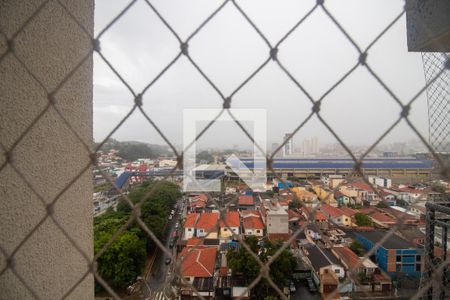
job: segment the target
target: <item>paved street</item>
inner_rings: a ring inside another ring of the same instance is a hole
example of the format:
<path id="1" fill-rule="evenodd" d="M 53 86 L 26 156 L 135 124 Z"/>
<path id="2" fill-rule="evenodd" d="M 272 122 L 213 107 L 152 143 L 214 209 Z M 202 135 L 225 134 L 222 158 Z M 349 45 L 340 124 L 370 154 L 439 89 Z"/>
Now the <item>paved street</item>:
<path id="1" fill-rule="evenodd" d="M 291 294 L 291 299 L 302 300 L 320 300 L 321 298 L 319 294 L 317 293 L 311 294 L 305 284 L 297 284 L 296 287 L 296 292 L 295 294 Z"/>
<path id="2" fill-rule="evenodd" d="M 163 287 L 166 280 L 168 270 L 170 265 L 166 264 L 165 261 L 167 257 L 165 253 L 158 249 L 154 263 L 147 282 L 152 294 L 156 296 L 156 294 L 160 295 L 163 293 L 159 293 Z M 169 251 L 173 250 L 169 248 L 170 238 L 172 233 L 175 229 L 175 224 L 179 221 L 181 210 L 177 209 L 172 219 L 168 221 L 165 233 L 166 234 L 164 244 Z M 182 197 L 177 202 L 177 207 L 180 208 Z M 177 237 L 180 238 L 180 233 Z"/>

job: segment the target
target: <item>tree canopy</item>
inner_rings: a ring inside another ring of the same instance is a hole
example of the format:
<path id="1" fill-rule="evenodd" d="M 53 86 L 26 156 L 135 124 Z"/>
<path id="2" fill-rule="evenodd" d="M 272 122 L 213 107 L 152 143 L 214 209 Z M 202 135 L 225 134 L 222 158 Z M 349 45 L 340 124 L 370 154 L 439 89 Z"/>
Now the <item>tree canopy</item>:
<path id="1" fill-rule="evenodd" d="M 372 221 L 369 216 L 366 215 L 361 213 L 357 213 L 354 215 L 355 221 L 356 219 L 356 224 L 359 226 L 372 226 Z"/>
<path id="2" fill-rule="evenodd" d="M 138 225 L 133 223 L 122 233 L 115 240 L 98 259 L 98 271 L 101 276 L 114 287 L 122 288 L 134 281 L 137 276 L 141 274 L 147 254 L 154 247 L 154 243 Z M 137 203 L 152 190 L 152 192 L 145 199 L 141 207 L 141 218 L 147 226 L 158 238 L 162 238 L 164 229 L 171 209 L 181 195 L 177 185 L 166 181 L 157 181 L 155 182 L 146 182 L 134 188 L 128 196 L 133 203 Z M 117 208 L 117 212 L 109 211 L 102 215 L 94 218 L 94 245 L 95 255 L 110 240 L 114 233 L 124 225 L 130 219 L 131 208 L 124 199 L 120 199 Z"/>
<path id="3" fill-rule="evenodd" d="M 155 158 L 163 154 L 168 154 L 168 147 L 164 146 L 133 141 L 123 142 L 118 141 L 114 139 L 110 138 L 102 145 L 101 150 L 108 151 L 112 149 L 118 150 L 119 156 L 124 159 L 133 161 L 139 158 Z M 95 147 L 99 146 L 95 143 Z"/>
<path id="4" fill-rule="evenodd" d="M 260 266 L 252 255 L 242 246 L 237 250 L 230 250 L 227 254 L 227 258 L 228 264 L 234 275 L 243 275 L 249 283 L 257 277 L 260 271 Z M 292 275 L 296 265 L 296 261 L 291 252 L 285 249 L 284 249 L 276 259 L 275 259 L 270 266 L 270 275 L 275 283 L 283 284 L 292 278 Z M 262 263 L 266 263 L 280 248 L 282 246 L 282 242 L 277 242 L 265 241 L 263 245 L 259 245 L 256 237 L 250 236 L 245 239 L 245 241 L 249 246 L 253 253 L 255 253 Z M 268 284 L 264 279 L 259 284 L 263 285 L 267 291 Z"/>

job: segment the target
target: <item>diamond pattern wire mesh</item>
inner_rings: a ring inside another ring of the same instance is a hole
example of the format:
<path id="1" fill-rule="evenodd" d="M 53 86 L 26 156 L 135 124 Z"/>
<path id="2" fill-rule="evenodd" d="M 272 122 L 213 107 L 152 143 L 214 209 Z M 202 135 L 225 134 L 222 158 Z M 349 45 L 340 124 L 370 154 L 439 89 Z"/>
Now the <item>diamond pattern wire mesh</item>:
<path id="1" fill-rule="evenodd" d="M 429 138 L 431 146 L 438 152 L 450 152 L 450 75 L 450 71 L 446 69 L 434 82 L 430 84 L 427 90 L 429 122 Z M 436 73 L 439 73 L 443 66 L 448 60 L 449 54 L 432 52 L 424 52 L 422 55 L 425 75 L 427 82 L 432 81 Z"/>
<path id="2" fill-rule="evenodd" d="M 324 0 L 318 0 L 304 16 L 275 44 L 271 44 L 265 35 L 235 0 L 225 0 L 198 26 L 186 40 L 182 40 L 175 30 L 165 18 L 155 7 L 150 0 L 142 0 L 178 41 L 180 48 L 178 53 L 142 91 L 135 91 L 103 53 L 101 47 L 101 39 L 104 33 L 114 26 L 138 0 L 131 1 L 98 35 L 92 36 L 90 32 L 68 7 L 61 0 L 54 0 L 77 25 L 79 29 L 93 44 L 79 61 L 54 88 L 47 88 L 31 70 L 15 48 L 15 41 L 51 1 L 47 0 L 42 2 L 16 32 L 9 34 L 0 29 L 0 35 L 6 42 L 6 51 L 0 54 L 0 65 L 8 57 L 17 61 L 36 82 L 48 97 L 48 104 L 36 116 L 9 148 L 0 142 L 0 148 L 5 160 L 0 166 L 0 173 L 7 167 L 11 167 L 41 202 L 46 211 L 45 215 L 12 251 L 8 252 L 0 245 L 0 251 L 5 259 L 5 267 L 0 270 L 0 277 L 9 269 L 35 298 L 42 299 L 17 270 L 14 259 L 16 254 L 46 220 L 50 219 L 58 228 L 75 249 L 84 257 L 89 268 L 71 288 L 65 292 L 61 299 L 66 299 L 89 274 L 93 274 L 98 283 L 114 298 L 121 299 L 114 290 L 96 271 L 96 261 L 119 235 L 135 221 L 166 256 L 173 255 L 156 237 L 141 218 L 140 208 L 146 198 L 152 194 L 156 185 L 135 205 L 120 189 L 116 189 L 133 209 L 129 219 L 111 238 L 95 256 L 93 260 L 77 244 L 54 216 L 54 207 L 63 194 L 86 172 L 93 166 L 114 186 L 113 180 L 98 167 L 95 154 L 102 146 L 124 123 L 132 114 L 141 113 L 149 123 L 160 135 L 177 156 L 178 165 L 166 177 L 182 166 L 183 152 L 178 152 L 164 133 L 164 128 L 159 128 L 142 106 L 145 93 L 184 55 L 192 66 L 217 93 L 223 101 L 222 113 L 229 113 L 248 138 L 253 141 L 252 135 L 232 116 L 231 111 L 233 97 L 264 68 L 270 63 L 277 65 L 309 100 L 311 112 L 290 135 L 290 139 L 303 128 L 315 115 L 345 150 L 354 162 L 353 169 L 342 183 L 329 193 L 326 199 L 321 199 L 321 205 L 341 186 L 359 176 L 367 183 L 362 167 L 362 160 L 403 120 L 425 145 L 441 168 L 441 174 L 448 179 L 450 173 L 437 153 L 436 145 L 429 144 L 409 119 L 409 110 L 414 103 L 428 88 L 432 89 L 440 76 L 445 73 L 447 83 L 449 63 L 433 66 L 432 72 L 427 72 L 427 84 L 419 89 L 412 99 L 400 99 L 383 79 L 367 62 L 369 51 L 386 32 L 406 13 L 403 9 L 366 48 L 360 47 L 328 8 Z M 57 94 L 80 67 L 96 52 L 128 90 L 130 94 L 130 100 L 135 103 L 125 116 L 96 148 L 91 151 L 91 145 L 86 144 L 57 106 Z M 228 95 L 222 92 L 217 85 L 190 55 L 189 44 L 225 6 L 232 6 L 255 31 L 267 46 L 267 58 L 240 84 Z M 330 93 L 341 84 L 358 68 L 364 68 L 373 78 L 390 96 L 393 102 L 400 106 L 402 112 L 386 131 L 360 156 L 356 156 L 321 114 L 321 109 Z M 280 60 L 277 55 L 278 51 L 293 32 L 301 30 L 303 22 L 318 10 L 323 11 L 348 42 L 359 54 L 359 58 L 349 70 L 319 98 L 314 98 L 302 84 L 289 70 L 289 63 Z M 80 169 L 77 175 L 52 199 L 45 199 L 14 163 L 14 152 L 28 133 L 49 111 L 54 111 L 71 131 L 85 149 L 91 161 Z M 247 291 L 254 287 L 263 277 L 282 299 L 287 298 L 269 275 L 270 266 L 283 250 L 288 248 L 297 235 L 305 229 L 306 224 L 299 228 L 267 262 L 262 262 L 256 254 L 252 252 L 241 236 L 236 236 L 240 243 L 253 257 L 261 267 L 260 275 L 248 286 Z M 403 224 L 403 218 L 398 218 L 397 223 L 391 227 L 382 240 L 378 242 L 372 250 L 365 254 L 359 263 L 374 253 L 379 246 Z M 179 275 L 181 261 L 177 260 L 172 276 L 183 285 L 189 287 L 199 298 L 204 299 L 192 285 Z M 431 119 L 446 123 L 438 126 L 447 130 L 436 132 L 440 138 L 448 137 L 448 115 L 438 116 L 431 115 Z M 275 154 L 280 151 L 288 139 L 273 153 L 267 153 L 267 164 L 274 177 L 285 183 L 275 171 L 272 165 Z M 224 213 L 228 207 L 221 207 L 214 197 L 207 196 L 220 210 L 219 222 L 224 220 Z M 433 271 L 437 273 L 448 267 L 448 259 L 439 264 Z M 196 138 L 197 140 L 212 126 L 219 116 L 216 116 Z M 414 298 L 419 298 L 428 290 L 426 285 L 418 289 Z M 340 286 L 353 281 L 358 284 L 353 271 Z M 330 300 L 336 295 L 337 290 L 327 296 Z M 312 217 L 320 205 L 311 212 Z M 432 143 L 434 139 L 434 131 L 429 133 L 433 136 Z M 196 246 L 204 240 L 202 237 Z M 382 198 L 378 191 L 374 191 Z"/>

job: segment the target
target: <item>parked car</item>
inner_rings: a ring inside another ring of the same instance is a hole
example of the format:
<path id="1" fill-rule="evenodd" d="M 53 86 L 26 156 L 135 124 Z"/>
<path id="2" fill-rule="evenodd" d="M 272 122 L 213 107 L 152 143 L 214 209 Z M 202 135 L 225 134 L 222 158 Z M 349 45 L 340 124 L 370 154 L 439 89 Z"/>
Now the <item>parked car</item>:
<path id="1" fill-rule="evenodd" d="M 291 293 L 295 293 L 296 292 L 296 288 L 294 282 L 291 281 L 289 285 L 289 289 Z"/>
<path id="2" fill-rule="evenodd" d="M 307 278 L 307 282 L 309 291 L 312 292 L 317 292 L 317 289 L 312 279 L 311 278 Z"/>

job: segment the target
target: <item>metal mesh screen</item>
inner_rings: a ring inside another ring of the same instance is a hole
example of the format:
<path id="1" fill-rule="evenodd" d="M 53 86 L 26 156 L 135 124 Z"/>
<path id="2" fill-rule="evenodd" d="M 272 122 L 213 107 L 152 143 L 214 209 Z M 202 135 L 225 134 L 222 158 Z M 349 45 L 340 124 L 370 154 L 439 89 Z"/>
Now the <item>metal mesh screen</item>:
<path id="1" fill-rule="evenodd" d="M 430 143 L 437 152 L 449 152 L 450 148 L 450 143 L 449 139 L 450 133 L 449 125 L 450 105 L 450 72 L 447 70 L 440 75 L 427 89 L 428 106 L 429 112 L 429 135 Z M 443 66 L 448 60 L 448 55 L 444 53 L 437 53 L 432 52 L 428 53 L 422 53 L 425 75 L 427 82 L 433 79 L 436 73 L 439 73 Z"/>
<path id="2" fill-rule="evenodd" d="M 134 114 L 142 114 L 173 151 L 179 164 L 164 177 L 168 178 L 182 167 L 183 152 L 178 151 L 165 135 L 165 129 L 158 126 L 143 108 L 144 95 L 182 57 L 186 58 L 207 84 L 211 86 L 222 100 L 222 113 L 229 114 L 233 103 L 233 97 L 269 64 L 277 66 L 310 102 L 309 106 L 304 108 L 311 111 L 274 152 L 266 154 L 268 168 L 271 175 L 287 185 L 273 167 L 274 155 L 282 150 L 283 146 L 315 116 L 338 142 L 353 161 L 353 168 L 346 176 L 346 180 L 334 188 L 320 203 L 325 203 L 329 197 L 343 185 L 358 177 L 370 185 L 366 178 L 363 167 L 363 160 L 401 121 L 405 122 L 427 148 L 435 160 L 443 177 L 449 179 L 449 170 L 436 152 L 448 147 L 448 96 L 448 74 L 449 62 L 435 64 L 426 69 L 427 85 L 420 87 L 410 87 L 415 90 L 414 96 L 408 99 L 403 99 L 394 92 L 386 81 L 372 68 L 367 59 L 373 46 L 404 16 L 405 10 L 401 11 L 366 47 L 360 47 L 327 7 L 326 1 L 318 0 L 278 42 L 272 44 L 240 5 L 239 1 L 225 0 L 184 40 L 149 0 L 142 0 L 149 10 L 153 11 L 162 23 L 178 41 L 179 47 L 177 55 L 141 90 L 135 90 L 123 77 L 102 51 L 101 43 L 103 35 L 121 19 L 138 0 L 132 1 L 103 28 L 96 36 L 92 36 L 63 1 L 55 0 L 61 8 L 78 25 L 79 31 L 84 33 L 88 39 L 92 41 L 92 45 L 76 66 L 69 70 L 63 80 L 53 88 L 48 88 L 33 73 L 15 48 L 15 41 L 37 17 L 50 1 L 43 1 L 32 14 L 15 33 L 6 35 L 0 28 L 0 34 L 7 43 L 6 50 L 0 57 L 0 65 L 8 57 L 17 61 L 37 83 L 48 97 L 48 103 L 44 109 L 38 113 L 29 126 L 9 148 L 0 143 L 1 154 L 6 158 L 0 167 L 0 173 L 8 166 L 14 169 L 23 180 L 23 184 L 30 188 L 42 203 L 46 210 L 45 219 L 49 218 L 86 260 L 89 267 L 77 283 L 63 294 L 61 299 L 68 298 L 78 285 L 88 274 L 93 274 L 97 282 L 113 297 L 117 299 L 121 298 L 111 285 L 98 274 L 96 262 L 122 233 L 135 222 L 160 251 L 173 260 L 172 272 L 162 289 L 158 291 L 148 291 L 145 286 L 148 274 L 144 274 L 144 280 L 140 280 L 140 287 L 134 288 L 141 291 L 142 297 L 156 297 L 162 291 L 165 298 L 175 298 L 181 286 L 190 288 L 192 294 L 202 299 L 206 298 L 188 281 L 180 275 L 181 262 L 206 239 L 202 237 L 184 258 L 180 259 L 158 239 L 142 219 L 141 214 L 141 207 L 147 197 L 151 196 L 158 184 L 147 192 L 138 203 L 133 203 L 121 189 L 116 190 L 132 209 L 130 217 L 97 252 L 92 260 L 81 249 L 53 216 L 53 209 L 59 199 L 77 180 L 85 171 L 92 167 L 99 171 L 114 186 L 114 180 L 97 166 L 96 153 L 111 136 Z M 84 62 L 90 59 L 94 53 L 99 55 L 130 93 L 129 100 L 134 104 L 124 117 L 95 149 L 82 140 L 75 129 L 55 105 L 55 96 Z M 27 134 L 50 110 L 55 111 L 90 154 L 90 162 L 50 201 L 45 200 L 16 166 L 13 159 L 15 150 Z M 224 93 L 191 55 L 190 43 L 226 6 L 232 8 L 242 16 L 249 27 L 253 29 L 265 44 L 267 53 L 266 59 L 230 93 Z M 393 103 L 399 107 L 401 111 L 397 118 L 381 136 L 361 155 L 355 154 L 323 116 L 320 109 L 327 104 L 327 96 L 358 69 L 364 69 L 389 96 Z M 307 19 L 318 11 L 323 12 L 346 40 L 359 53 L 358 58 L 347 72 L 331 85 L 323 95 L 315 99 L 299 79 L 290 72 L 289 63 L 281 60 L 277 55 L 278 51 L 294 32 L 302 30 L 302 26 Z M 303 224 L 270 257 L 262 261 L 260 256 L 256 254 L 240 235 L 235 236 L 241 245 L 258 264 L 259 272 L 255 279 L 247 285 L 242 297 L 262 280 L 282 299 L 287 299 L 278 282 L 274 282 L 270 275 L 271 266 L 295 240 L 298 235 L 306 228 L 307 224 Z M 433 125 L 430 130 L 431 145 L 426 137 L 422 136 L 409 117 L 409 113 L 416 100 L 429 89 L 430 117 Z M 0 246 L 0 250 L 5 258 L 5 267 L 0 270 L 0 278 L 7 270 L 11 270 L 35 299 L 42 299 L 40 295 L 24 280 L 14 263 L 14 256 L 42 225 L 41 220 L 11 252 L 7 252 Z M 374 254 L 383 242 L 393 235 L 403 224 L 405 216 L 398 218 L 378 243 L 359 260 L 358 264 L 362 264 L 364 260 Z M 208 194 L 208 199 L 220 209 L 220 216 L 216 225 L 225 220 L 225 213 L 228 207 L 218 200 L 215 195 Z M 430 266 L 429 276 L 448 270 L 449 258 Z M 347 278 L 339 283 L 340 288 L 352 282 L 356 285 L 361 285 L 355 270 L 349 270 Z M 428 290 L 429 284 L 417 289 L 413 299 L 421 298 Z M 253 142 L 252 135 L 235 119 L 236 124 L 244 131 L 246 136 Z M 314 215 L 321 205 L 310 211 L 310 223 L 315 223 Z M 196 137 L 198 141 L 216 120 L 216 118 Z M 325 296 L 331 300 L 338 294 L 338 288 Z M 441 101 L 439 90 L 446 90 L 446 102 Z M 439 278 L 435 282 L 444 290 L 448 289 Z M 376 196 L 385 198 L 375 189 Z"/>

